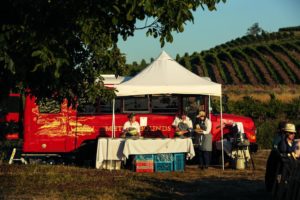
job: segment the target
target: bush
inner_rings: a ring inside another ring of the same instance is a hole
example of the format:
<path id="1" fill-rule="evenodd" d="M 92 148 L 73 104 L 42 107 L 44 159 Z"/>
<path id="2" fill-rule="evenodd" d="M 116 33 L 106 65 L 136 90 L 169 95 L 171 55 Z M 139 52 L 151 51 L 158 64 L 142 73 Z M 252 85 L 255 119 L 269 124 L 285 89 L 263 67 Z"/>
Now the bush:
<path id="1" fill-rule="evenodd" d="M 260 149 L 271 149 L 274 136 L 276 135 L 278 124 L 279 124 L 281 120 L 268 120 L 261 123 L 255 123 L 257 127 L 257 143 Z"/>
<path id="2" fill-rule="evenodd" d="M 270 94 L 270 98 L 269 102 L 263 102 L 256 100 L 249 96 L 244 96 L 243 100 L 237 101 L 231 101 L 225 94 L 223 97 L 223 113 L 230 113 L 245 116 L 251 117 L 254 121 L 257 128 L 257 142 L 260 148 L 265 149 L 269 149 L 272 145 L 273 139 L 276 133 L 278 125 L 281 121 L 288 121 L 293 123 L 298 127 L 300 124 L 300 98 L 296 99 L 289 103 L 283 103 L 276 99 L 275 95 Z M 218 113 L 220 111 L 219 100 L 217 99 L 213 99 L 212 104 L 214 113 Z"/>

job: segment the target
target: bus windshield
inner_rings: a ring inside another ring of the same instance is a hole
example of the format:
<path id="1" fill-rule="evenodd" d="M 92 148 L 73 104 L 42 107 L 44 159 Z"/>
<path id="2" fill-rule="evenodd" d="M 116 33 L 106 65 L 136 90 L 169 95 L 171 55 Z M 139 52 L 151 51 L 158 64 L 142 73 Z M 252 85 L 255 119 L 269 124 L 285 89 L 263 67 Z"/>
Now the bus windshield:
<path id="1" fill-rule="evenodd" d="M 0 100 L 0 112 L 3 113 L 18 113 L 20 108 L 20 97 L 18 96 L 8 96 L 10 97 L 6 97 Z"/>

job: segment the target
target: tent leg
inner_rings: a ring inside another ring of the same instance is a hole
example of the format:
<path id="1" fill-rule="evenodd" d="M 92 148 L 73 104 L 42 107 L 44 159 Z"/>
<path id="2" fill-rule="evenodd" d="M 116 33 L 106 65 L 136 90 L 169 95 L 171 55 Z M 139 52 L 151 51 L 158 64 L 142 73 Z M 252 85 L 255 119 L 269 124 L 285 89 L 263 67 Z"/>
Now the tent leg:
<path id="1" fill-rule="evenodd" d="M 209 94 L 208 99 L 209 97 L 208 102 L 208 114 L 210 120 L 211 118 L 211 97 Z"/>
<path id="2" fill-rule="evenodd" d="M 115 98 L 113 98 L 112 103 L 112 129 L 111 138 L 113 139 L 115 136 Z M 110 160 L 110 171 L 111 171 L 113 167 L 113 162 L 111 158 Z M 109 145 L 109 141 L 108 140 L 107 146 Z M 109 151 L 109 148 L 108 149 Z"/>
<path id="3" fill-rule="evenodd" d="M 113 114 L 112 119 L 112 138 L 115 138 L 115 97 L 112 101 L 112 116 Z"/>
<path id="4" fill-rule="evenodd" d="M 222 94 L 220 97 L 220 119 L 221 135 L 221 142 L 222 158 L 222 168 L 224 171 L 224 148 L 223 133 L 223 118 L 222 111 L 223 113 L 222 106 Z"/>

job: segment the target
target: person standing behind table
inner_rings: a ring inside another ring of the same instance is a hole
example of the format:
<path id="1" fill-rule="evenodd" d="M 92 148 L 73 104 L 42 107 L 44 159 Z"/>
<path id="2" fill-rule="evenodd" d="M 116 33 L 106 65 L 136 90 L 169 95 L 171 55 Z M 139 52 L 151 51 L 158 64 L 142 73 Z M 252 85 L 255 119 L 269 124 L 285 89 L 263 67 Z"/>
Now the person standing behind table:
<path id="1" fill-rule="evenodd" d="M 128 116 L 128 121 L 125 122 L 123 126 L 123 132 L 122 136 L 125 137 L 129 137 L 140 136 L 140 126 L 138 122 L 137 123 L 135 115 L 134 113 L 130 113 Z M 135 156 L 133 155 L 129 155 L 129 157 L 126 161 L 125 168 L 132 170 L 134 169 L 134 164 Z"/>
<path id="2" fill-rule="evenodd" d="M 186 112 L 183 111 L 180 117 L 176 116 L 172 124 L 173 128 L 174 126 L 176 130 L 175 136 L 183 136 L 190 137 L 191 131 L 193 128 L 193 124 L 191 120 L 187 115 Z"/>
<path id="3" fill-rule="evenodd" d="M 208 168 L 209 164 L 210 166 L 212 147 L 212 137 L 211 132 L 212 124 L 210 120 L 206 117 L 206 113 L 204 111 L 200 111 L 198 115 L 197 116 L 195 123 L 195 134 L 197 134 L 195 138 L 196 138 L 196 144 L 198 144 L 199 148 L 199 167 L 202 169 Z"/>
<path id="4" fill-rule="evenodd" d="M 128 121 L 126 122 L 125 123 L 123 127 L 123 132 L 124 136 L 140 136 L 140 126 L 138 122 L 137 123 L 135 115 L 136 114 L 132 113 L 128 115 Z"/>

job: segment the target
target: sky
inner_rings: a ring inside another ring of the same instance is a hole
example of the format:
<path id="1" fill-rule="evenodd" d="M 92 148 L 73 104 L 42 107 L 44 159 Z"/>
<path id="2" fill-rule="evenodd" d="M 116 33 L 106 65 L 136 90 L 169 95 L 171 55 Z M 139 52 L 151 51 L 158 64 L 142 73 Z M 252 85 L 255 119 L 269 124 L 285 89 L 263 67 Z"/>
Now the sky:
<path id="1" fill-rule="evenodd" d="M 139 62 L 143 59 L 150 63 L 150 59 L 158 57 L 162 50 L 166 51 L 171 57 L 175 58 L 177 54 L 182 55 L 186 52 L 190 54 L 194 52 L 200 52 L 203 50 L 207 50 L 215 46 L 226 42 L 246 34 L 248 28 L 252 25 L 257 22 L 261 28 L 269 32 L 274 32 L 283 27 L 300 26 L 300 0 L 227 0 L 226 3 L 219 3 L 217 6 L 217 10 L 212 12 L 207 9 L 203 10 L 200 6 L 194 13 L 194 23 L 190 22 L 186 24 L 184 32 L 180 33 L 173 32 L 173 43 L 167 43 L 162 49 L 160 46 L 159 38 L 147 37 L 146 34 L 146 30 L 136 30 L 134 36 L 129 38 L 125 42 L 120 37 L 118 44 L 121 50 L 126 56 L 127 63 L 131 63 L 135 61 Z M 137 26 L 140 27 L 145 23 L 143 22 L 137 22 Z"/>

